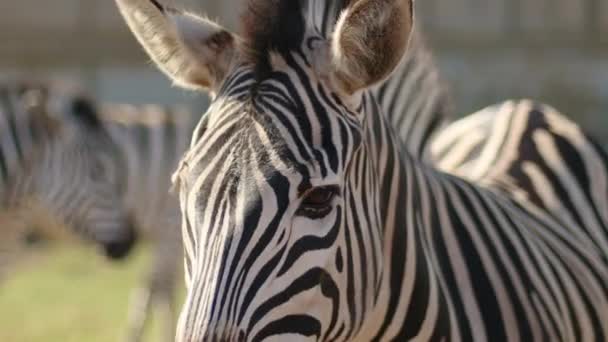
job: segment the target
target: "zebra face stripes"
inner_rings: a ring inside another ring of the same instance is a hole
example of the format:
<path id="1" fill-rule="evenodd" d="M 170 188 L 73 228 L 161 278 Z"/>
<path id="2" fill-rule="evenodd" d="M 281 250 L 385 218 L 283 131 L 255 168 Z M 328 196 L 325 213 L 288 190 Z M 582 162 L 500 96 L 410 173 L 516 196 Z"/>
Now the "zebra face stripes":
<path id="1" fill-rule="evenodd" d="M 185 160 L 192 168 L 182 178 L 185 202 L 197 207 L 186 210 L 187 269 L 190 287 L 188 303 L 194 307 L 185 308 L 181 324 L 199 327 L 208 324 L 208 330 L 193 332 L 192 340 L 204 338 L 207 332 L 215 331 L 219 336 L 235 338 L 242 332 L 254 340 L 277 334 L 287 327 L 307 326 L 312 330 L 303 334 L 328 334 L 342 325 L 340 314 L 348 311 L 347 300 L 337 289 L 347 287 L 347 274 L 351 273 L 344 240 L 345 225 L 349 221 L 362 234 L 370 231 L 367 221 L 378 217 L 359 218 L 352 201 L 360 196 L 363 185 L 354 176 L 363 160 L 360 124 L 356 113 L 331 97 L 328 90 L 308 78 L 300 78 L 306 67 L 304 61 L 289 56 L 284 60 L 279 55 L 274 57 L 291 66 L 287 70 L 273 70 L 276 76 L 260 83 L 258 96 L 245 102 L 221 99 L 250 97 L 248 89 L 218 95 L 218 99 L 207 114 L 205 132 L 190 152 L 193 159 Z M 316 106 L 306 107 L 291 91 L 313 86 L 317 89 Z M 242 68 L 232 76 L 243 82 L 254 82 L 252 70 Z M 311 296 L 322 295 L 322 300 L 311 301 Z M 333 327 L 320 327 L 323 322 L 330 322 Z M 379 264 L 379 255 L 371 255 L 376 260 L 372 264 Z M 372 204 L 358 203 L 361 209 Z M 242 331 L 233 331 L 230 327 L 241 327 Z M 377 272 L 370 269 L 370 277 Z M 333 307 L 331 314 L 326 307 Z"/>
<path id="2" fill-rule="evenodd" d="M 217 95 L 199 128 L 180 177 L 186 258 L 189 296 L 181 318 L 181 338 L 190 341 L 210 338 L 263 340 L 268 337 L 288 333 L 331 339 L 354 334 L 365 316 L 354 307 L 371 308 L 381 275 L 381 233 L 373 228 L 380 227 L 377 197 L 365 195 L 376 193 L 376 178 L 369 166 L 368 147 L 362 145 L 364 99 L 358 92 L 385 78 L 400 60 L 411 28 L 411 4 L 406 1 L 383 3 L 371 1 L 367 5 L 344 14 L 337 27 L 332 47 L 315 34 L 298 37 L 298 46 L 287 47 L 270 40 L 268 45 L 277 44 L 275 52 L 261 51 L 263 58 L 253 63 L 248 55 L 236 60 L 235 67 L 214 90 Z M 192 17 L 182 17 L 173 10 L 165 10 L 159 19 L 158 5 L 139 1 L 118 1 L 122 13 L 142 43 L 158 60 L 160 47 L 148 39 L 152 31 L 169 43 L 165 48 L 180 46 L 175 41 L 193 39 L 179 36 L 196 30 L 207 35 L 196 40 L 217 43 L 215 36 L 224 33 L 211 24 L 199 21 L 200 28 L 183 32 L 179 25 Z M 377 40 L 377 49 L 391 49 L 395 54 L 383 54 L 383 60 L 373 61 L 374 53 L 356 42 L 363 37 L 388 31 L 388 41 Z M 181 83 L 192 82 L 190 74 L 204 74 L 193 69 L 189 74 L 173 72 Z M 162 66 L 165 71 L 184 57 L 178 54 Z M 378 25 L 364 25 L 371 15 L 378 15 L 381 21 Z M 362 270 L 366 277 L 362 284 L 355 280 L 355 269 Z M 177 24 L 177 37 L 161 29 Z M 266 32 L 257 32 L 249 40 L 264 40 Z M 362 241 L 373 241 L 373 250 L 367 250 Z M 224 53 L 204 46 L 199 48 L 205 52 Z M 355 291 L 364 293 L 358 301 L 353 298 Z M 363 259 L 354 249 L 368 254 Z M 265 20 L 254 16 L 253 23 Z M 284 18 L 297 23 L 300 18 Z M 326 70 L 333 62 L 335 69 Z M 204 81 L 198 85 L 215 84 Z"/>

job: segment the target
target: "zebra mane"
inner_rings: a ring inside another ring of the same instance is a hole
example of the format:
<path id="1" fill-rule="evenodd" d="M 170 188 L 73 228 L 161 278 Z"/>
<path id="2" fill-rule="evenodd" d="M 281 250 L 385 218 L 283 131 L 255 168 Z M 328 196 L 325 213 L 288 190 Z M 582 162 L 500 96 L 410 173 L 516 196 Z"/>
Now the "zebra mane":
<path id="1" fill-rule="evenodd" d="M 241 30 L 245 45 L 245 54 L 249 62 L 256 66 L 256 79 L 261 80 L 267 77 L 270 71 L 269 53 L 273 51 L 284 53 L 298 49 L 304 37 L 306 30 L 306 24 L 302 7 L 303 0 L 248 0 L 242 20 L 243 25 Z"/>

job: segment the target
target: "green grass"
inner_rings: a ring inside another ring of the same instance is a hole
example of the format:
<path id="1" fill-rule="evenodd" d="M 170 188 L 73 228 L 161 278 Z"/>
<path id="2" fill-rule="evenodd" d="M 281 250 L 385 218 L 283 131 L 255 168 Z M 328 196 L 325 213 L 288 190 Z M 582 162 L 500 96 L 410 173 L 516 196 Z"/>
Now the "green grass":
<path id="1" fill-rule="evenodd" d="M 128 299 L 132 289 L 142 277 L 142 271 L 147 264 L 147 253 L 143 250 L 137 250 L 125 263 L 109 263 L 91 249 L 70 245 L 64 245 L 45 249 L 27 260 L 15 266 L 15 271 L 0 287 L 0 341 L 23 342 L 35 342 L 39 341 L 52 342 L 98 342 L 119 341 L 124 335 L 126 323 Z M 158 336 L 158 325 L 154 321 L 146 336 Z M 156 341 L 156 338 L 147 338 L 146 341 Z"/>

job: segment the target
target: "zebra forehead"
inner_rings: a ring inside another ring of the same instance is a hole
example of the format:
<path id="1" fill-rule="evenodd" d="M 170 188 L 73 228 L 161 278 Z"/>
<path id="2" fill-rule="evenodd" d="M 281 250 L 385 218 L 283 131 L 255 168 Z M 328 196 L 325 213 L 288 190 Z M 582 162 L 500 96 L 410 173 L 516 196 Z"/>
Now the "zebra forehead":
<path id="1" fill-rule="evenodd" d="M 245 44 L 245 54 L 250 63 L 256 66 L 255 71 L 256 79 L 261 80 L 268 76 L 270 70 L 269 51 L 277 51 L 283 53 L 298 49 L 304 38 L 306 30 L 306 25 L 300 0 L 249 0 L 243 17 L 241 29 Z"/>
<path id="2" fill-rule="evenodd" d="M 251 109 L 242 109 L 231 113 L 218 113 L 219 119 L 209 121 L 209 125 L 197 138 L 190 150 L 184 157 L 177 172 L 176 177 L 192 172 L 197 173 L 207 165 L 221 163 L 225 172 L 241 174 L 243 170 L 255 170 L 260 173 L 270 173 L 274 171 L 293 173 L 302 168 L 301 164 L 306 162 L 296 161 L 290 151 L 294 147 L 288 142 L 293 139 L 280 134 L 269 115 L 260 112 L 250 113 Z"/>

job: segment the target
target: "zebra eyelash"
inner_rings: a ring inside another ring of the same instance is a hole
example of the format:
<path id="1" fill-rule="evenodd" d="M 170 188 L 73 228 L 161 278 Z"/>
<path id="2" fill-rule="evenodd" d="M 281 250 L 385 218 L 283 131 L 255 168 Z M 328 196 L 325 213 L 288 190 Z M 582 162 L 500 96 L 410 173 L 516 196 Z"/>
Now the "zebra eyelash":
<path id="1" fill-rule="evenodd" d="M 300 206 L 296 212 L 296 215 L 306 217 L 312 219 L 321 219 L 328 215 L 332 210 L 334 206 L 336 196 L 339 194 L 339 187 L 335 185 L 316 187 L 306 192 L 302 199 Z"/>

